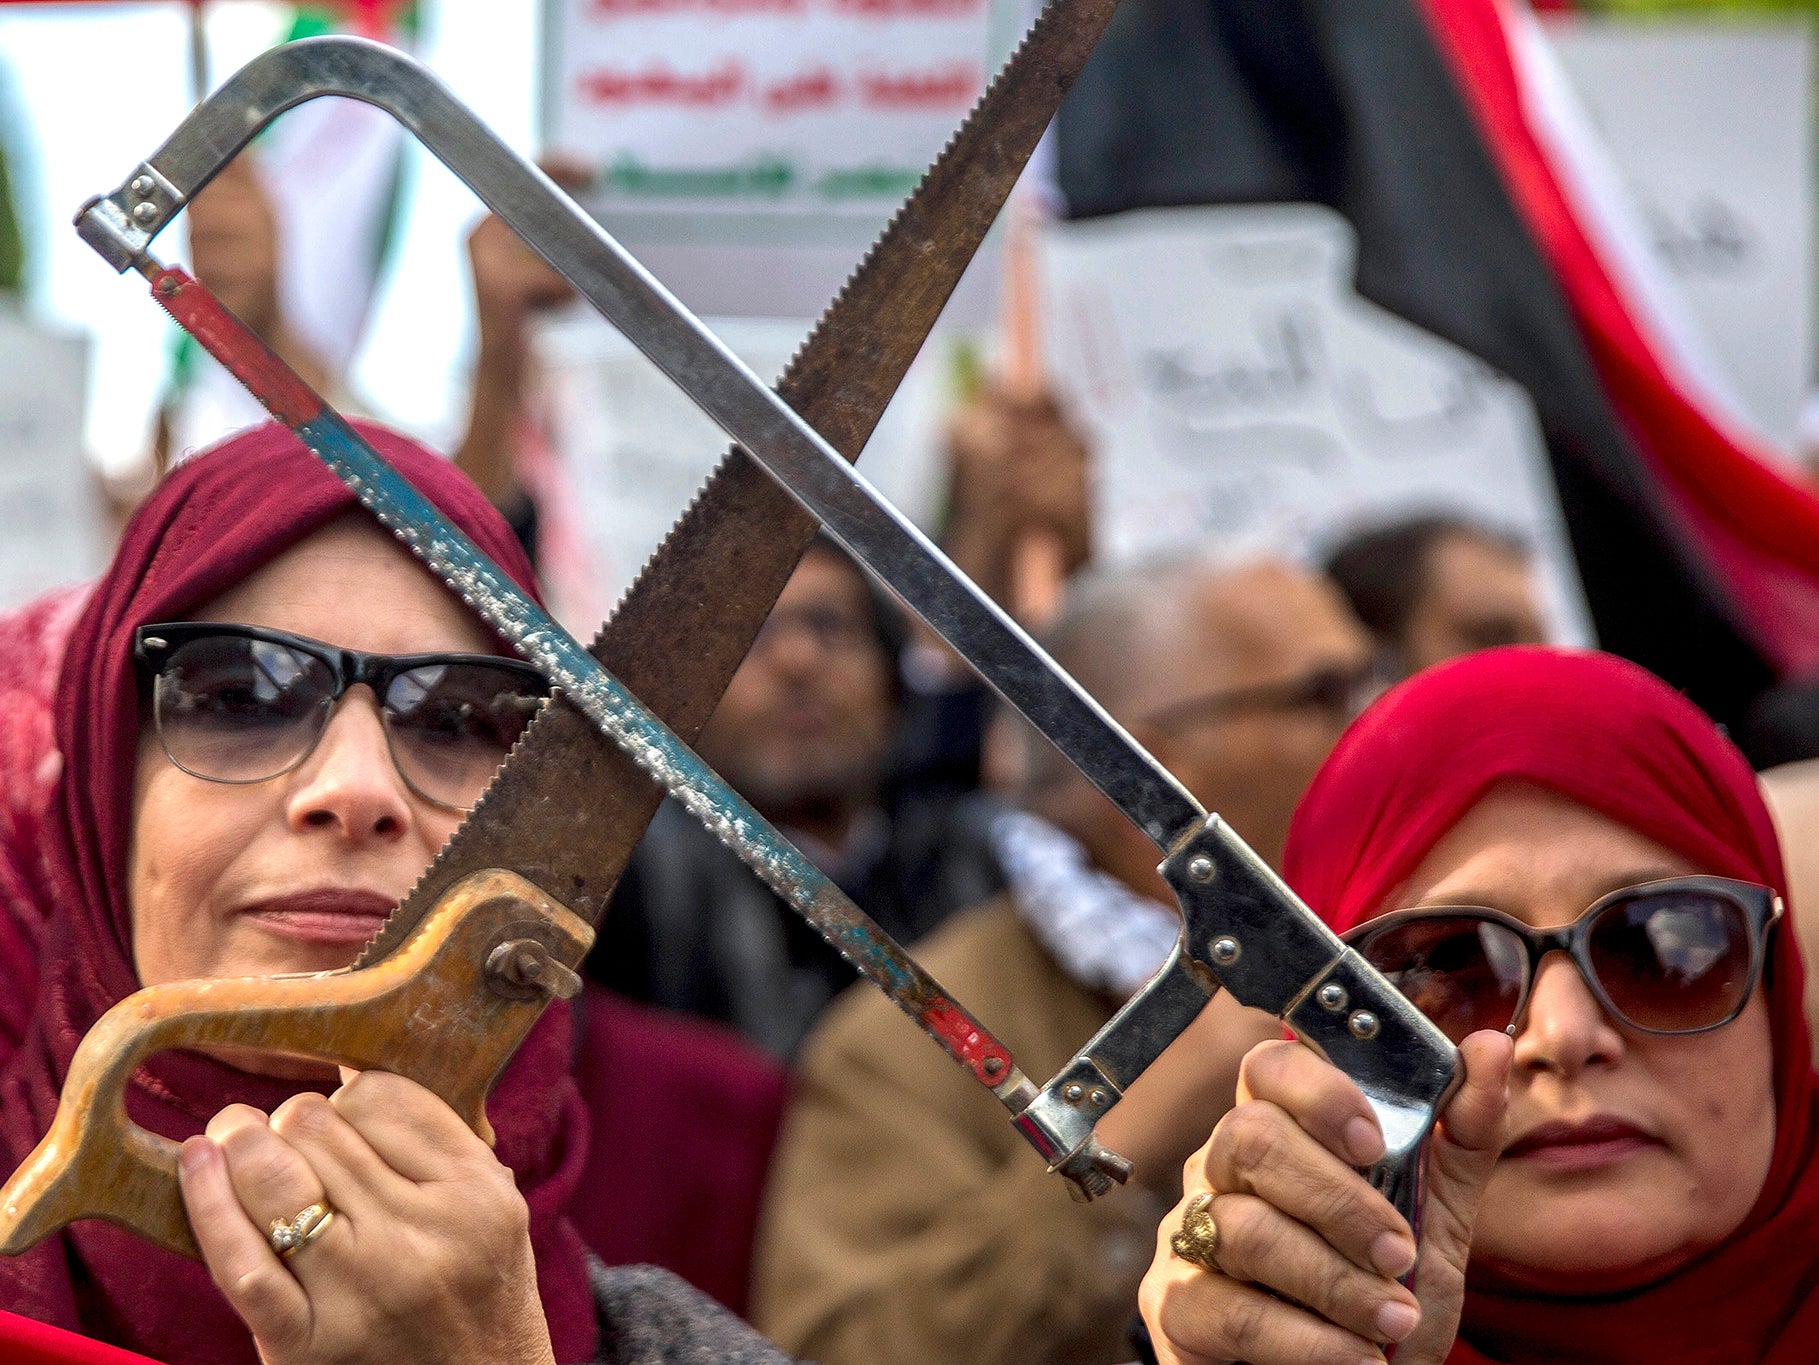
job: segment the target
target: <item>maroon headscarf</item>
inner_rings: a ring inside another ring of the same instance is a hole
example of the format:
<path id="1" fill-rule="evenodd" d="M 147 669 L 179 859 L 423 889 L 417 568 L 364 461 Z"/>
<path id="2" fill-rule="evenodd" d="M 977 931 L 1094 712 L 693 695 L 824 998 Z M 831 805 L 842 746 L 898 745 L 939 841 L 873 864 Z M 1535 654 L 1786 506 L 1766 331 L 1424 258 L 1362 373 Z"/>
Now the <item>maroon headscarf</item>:
<path id="1" fill-rule="evenodd" d="M 99 1015 L 140 986 L 134 967 L 127 874 L 133 780 L 141 723 L 131 645 L 138 625 L 184 617 L 357 504 L 350 493 L 285 429 L 272 424 L 235 437 L 177 469 L 136 513 L 110 568 L 97 585 L 70 638 L 56 700 L 55 740 L 64 757 L 63 776 L 44 823 L 52 913 L 46 928 L 39 999 L 29 1033 L 0 1076 L 0 1164 L 10 1171 L 46 1133 L 74 1050 Z M 85 1220 L 14 1261 L 0 1258 L 0 1302 L 12 1310 L 180 1365 L 256 1361 L 252 1337 L 197 1263 L 148 1246 L 110 1224 Z M 585 1162 L 585 1114 L 569 1073 L 571 1019 L 560 1005 L 547 1011 L 505 1072 L 488 1105 L 500 1159 L 513 1170 L 530 1206 L 541 1293 L 559 1361 L 589 1360 L 596 1347 L 596 1327 L 580 1241 L 563 1215 Z M 246 1073 L 196 1054 L 172 1053 L 151 1059 L 128 1092 L 128 1110 L 139 1124 L 176 1141 L 200 1133 L 214 1113 L 233 1101 L 269 1110 L 302 1086 Z M 503 519 L 455 466 L 400 436 L 367 424 L 362 431 L 385 457 L 523 587 L 535 592 L 531 568 Z"/>
<path id="2" fill-rule="evenodd" d="M 1341 932 L 1378 913 L 1436 843 L 1497 783 L 1522 782 L 1551 790 L 1649 837 L 1708 872 L 1788 890 L 1774 829 L 1748 762 L 1701 711 L 1646 671 L 1606 654 L 1523 647 L 1487 651 L 1426 671 L 1390 692 L 1353 724 L 1317 775 L 1294 818 L 1285 852 L 1284 875 L 1309 904 Z M 1810 1362 L 1819 1338 L 1819 1167 L 1819 1097 L 1802 1003 L 1802 966 L 1790 924 L 1782 923 L 1771 935 L 1764 983 L 1774 1053 L 1775 1143 L 1763 1191 L 1739 1228 L 1725 1243 L 1665 1280 L 1632 1293 L 1590 1300 L 1469 1288 L 1459 1340 L 1448 1362 L 1591 1360 L 1606 1362 Z M 1494 1357 L 1471 1343 L 1498 1343 Z"/>
<path id="3" fill-rule="evenodd" d="M 35 999 L 40 939 L 49 908 L 43 827 L 63 765 L 53 735 L 56 686 L 67 641 L 92 587 L 86 583 L 57 589 L 0 617 L 0 977 L 8 986 L 0 995 L 0 1067 L 9 1059 L 29 1027 Z"/>

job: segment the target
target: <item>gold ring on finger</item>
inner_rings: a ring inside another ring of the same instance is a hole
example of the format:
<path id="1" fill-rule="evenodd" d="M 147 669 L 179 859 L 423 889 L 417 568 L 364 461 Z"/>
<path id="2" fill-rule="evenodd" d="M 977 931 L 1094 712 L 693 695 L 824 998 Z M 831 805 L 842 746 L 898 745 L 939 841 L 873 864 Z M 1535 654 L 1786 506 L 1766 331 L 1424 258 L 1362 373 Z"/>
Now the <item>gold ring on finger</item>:
<path id="1" fill-rule="evenodd" d="M 268 1237 L 274 1252 L 287 1259 L 323 1233 L 333 1221 L 336 1215 L 333 1208 L 324 1200 L 312 1203 L 289 1220 L 277 1219 L 270 1224 Z"/>
<path id="2" fill-rule="evenodd" d="M 1208 1271 L 1218 1272 L 1219 1268 L 1214 1258 L 1219 1239 L 1218 1228 L 1210 1210 L 1215 1196 L 1212 1192 L 1202 1192 L 1194 1196 L 1189 1202 L 1183 1215 L 1181 1225 L 1170 1237 L 1170 1248 L 1177 1257 Z"/>

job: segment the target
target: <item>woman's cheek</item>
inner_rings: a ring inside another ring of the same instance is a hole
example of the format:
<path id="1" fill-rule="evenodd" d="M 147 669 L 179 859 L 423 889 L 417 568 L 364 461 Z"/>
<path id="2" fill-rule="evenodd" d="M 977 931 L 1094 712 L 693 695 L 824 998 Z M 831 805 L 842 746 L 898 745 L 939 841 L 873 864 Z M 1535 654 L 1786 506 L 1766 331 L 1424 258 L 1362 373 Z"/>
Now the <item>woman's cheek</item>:
<path id="1" fill-rule="evenodd" d="M 147 773 L 143 754 L 135 791 L 133 827 L 128 863 L 134 961 L 142 986 L 215 974 L 226 928 L 215 916 L 214 893 L 230 863 L 252 836 L 213 801 L 214 790 L 169 765 L 158 751 L 160 766 Z"/>
<path id="2" fill-rule="evenodd" d="M 1776 1114 L 1773 1094 L 1772 1041 L 1764 993 L 1760 988 L 1736 1021 L 1713 1033 L 1681 1039 L 1661 1038 L 1665 1091 L 1681 1103 L 1676 1117 L 1698 1183 L 1688 1207 L 1701 1245 L 1715 1245 L 1738 1230 L 1761 1194 L 1773 1156 Z M 1675 1043 L 1687 1046 L 1677 1058 Z"/>

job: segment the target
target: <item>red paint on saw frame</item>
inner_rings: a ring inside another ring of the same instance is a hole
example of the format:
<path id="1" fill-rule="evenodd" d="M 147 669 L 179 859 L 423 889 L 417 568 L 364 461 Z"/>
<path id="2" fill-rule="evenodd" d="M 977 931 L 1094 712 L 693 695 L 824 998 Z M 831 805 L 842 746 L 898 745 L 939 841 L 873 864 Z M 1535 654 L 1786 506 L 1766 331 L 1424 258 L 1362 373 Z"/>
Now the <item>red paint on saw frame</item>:
<path id="1" fill-rule="evenodd" d="M 152 294 L 156 301 L 279 420 L 294 428 L 321 416 L 327 404 L 202 284 L 178 267 L 165 267 L 152 279 Z"/>
<path id="2" fill-rule="evenodd" d="M 1012 1075 L 1013 1065 L 1009 1051 L 963 1009 L 945 997 L 938 997 L 920 1011 L 918 1021 L 924 1030 L 946 1048 L 954 1058 L 969 1068 L 980 1082 L 992 1089 L 1002 1084 Z M 995 1067 L 988 1066 L 988 1062 L 996 1062 Z"/>

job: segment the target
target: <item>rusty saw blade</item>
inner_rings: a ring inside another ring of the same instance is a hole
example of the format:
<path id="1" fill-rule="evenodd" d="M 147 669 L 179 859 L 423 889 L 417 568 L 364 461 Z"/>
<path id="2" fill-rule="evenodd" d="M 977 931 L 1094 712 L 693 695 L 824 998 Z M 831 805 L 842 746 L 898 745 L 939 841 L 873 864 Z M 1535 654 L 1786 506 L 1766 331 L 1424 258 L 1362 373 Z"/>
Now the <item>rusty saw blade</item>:
<path id="1" fill-rule="evenodd" d="M 777 393 L 849 460 L 856 459 L 1115 9 L 1116 0 L 1050 0 L 999 74 L 818 322 L 776 386 Z M 692 743 L 711 714 L 818 525 L 737 447 L 715 470 L 627 592 L 588 650 L 685 741 Z M 473 871 L 512 867 L 596 925 L 633 850 L 660 802 L 663 792 L 574 707 L 559 698 L 535 720 L 483 798 L 355 965 L 364 966 L 393 952 L 443 892 Z"/>

